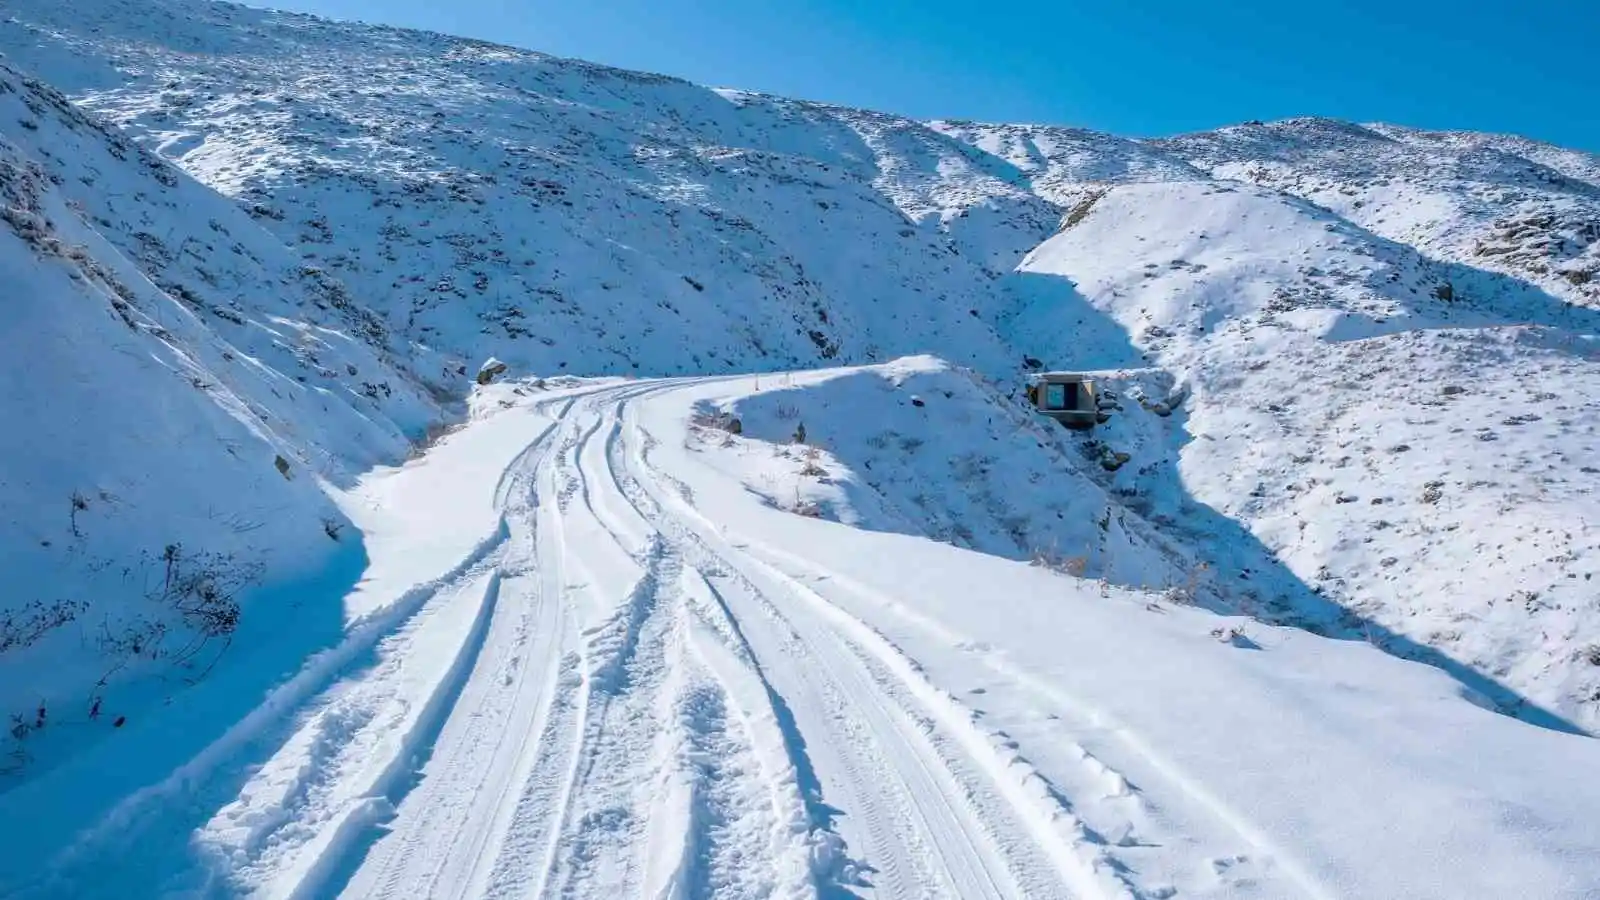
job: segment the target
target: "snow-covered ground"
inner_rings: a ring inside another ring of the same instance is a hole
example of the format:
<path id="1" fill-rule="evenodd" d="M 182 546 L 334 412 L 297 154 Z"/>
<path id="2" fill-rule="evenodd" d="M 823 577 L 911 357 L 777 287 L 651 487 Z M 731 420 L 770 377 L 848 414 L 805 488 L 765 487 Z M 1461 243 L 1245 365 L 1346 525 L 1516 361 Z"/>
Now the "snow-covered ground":
<path id="1" fill-rule="evenodd" d="M 1163 515 L 1195 534 L 1215 573 L 1234 564 L 1238 542 L 1210 538 L 1233 521 L 1276 553 L 1310 512 L 1311 456 L 1345 468 L 1355 456 L 1326 450 L 1330 416 L 1385 422 L 1385 441 L 1411 446 L 1404 417 L 1364 415 L 1387 404 L 1425 404 L 1485 377 L 1468 348 L 1493 344 L 1498 397 L 1515 390 L 1566 409 L 1497 411 L 1564 480 L 1560 535 L 1500 557 L 1483 551 L 1528 542 L 1513 520 L 1423 522 L 1437 551 L 1423 562 L 1385 526 L 1338 551 L 1304 543 L 1285 557 L 1287 587 L 1255 591 L 1245 608 L 1288 606 L 1300 620 L 1329 619 L 1326 603 L 1283 599 L 1295 582 L 1316 584 L 1333 603 L 1505 684 L 1508 707 L 1519 695 L 1589 723 L 1600 700 L 1600 671 L 1586 663 L 1599 628 L 1592 593 L 1554 599 L 1561 623 L 1484 617 L 1480 610 L 1587 589 L 1594 481 L 1580 460 L 1595 419 L 1591 396 L 1600 224 L 1600 163 L 1590 156 L 1521 139 L 1298 119 L 1143 143 L 1070 128 L 931 122 L 724 90 L 474 42 L 190 0 L 25 6 L 0 27 L 0 46 L 244 206 L 312 269 L 381 316 L 412 373 L 442 382 L 491 353 L 523 371 L 654 374 L 750 371 L 934 352 L 1012 388 L 1024 354 L 1061 368 L 1151 367 L 1189 397 L 1190 423 L 1216 422 L 1198 442 L 1168 434 L 1117 481 L 1135 506 L 1166 502 Z M 1507 444 L 1411 473 L 1422 483 L 1459 482 L 1475 508 L 1504 502 L 1503 482 L 1465 471 L 1495 469 Z M 1543 489 L 1522 505 L 1529 521 L 1554 521 Z M 1468 561 L 1460 580 L 1425 577 L 1439 559 Z M 1540 339 L 1500 339 L 1482 328 L 1542 326 Z M 1312 402 L 1291 402 L 1307 378 L 1325 375 Z M 1138 471 L 1155 472 L 1160 491 L 1129 484 Z M 1572 392 L 1531 386 L 1555 376 Z M 1284 517 L 1287 491 L 1301 508 Z"/>
<path id="2" fill-rule="evenodd" d="M 931 121 L 721 89 L 473 41 L 194 0 L 24 2 L 0 15 L 0 285 L 14 316 L 1 338 L 8 431 L 0 441 L 0 663 L 0 895 L 42 896 L 1259 897 L 1595 897 L 1600 878 L 1593 732 L 1600 721 L 1600 159 L 1518 138 L 1296 119 L 1143 142 L 1070 128 Z M 1093 371 L 1110 418 L 1087 434 L 1060 430 L 1020 404 L 1021 376 L 1037 367 Z M 508 367 L 477 387 L 472 376 L 492 356 Z"/>
<path id="3" fill-rule="evenodd" d="M 1600 160 L 1519 138 L 1296 118 L 1147 142 L 1060 128 L 913 119 L 699 85 L 473 41 L 196 0 L 86 1 L 72 4 L 14 3 L 0 27 L 0 50 L 242 206 L 314 298 L 372 312 L 359 329 L 416 383 L 452 393 L 470 367 L 493 354 L 517 372 L 662 375 L 768 371 L 932 353 L 978 372 L 1012 398 L 1025 356 L 1052 368 L 1138 371 L 1129 389 L 1185 398 L 1171 426 L 1122 435 L 1114 422 L 1099 453 L 1131 457 L 1103 487 L 1128 511 L 1147 514 L 1182 557 L 1204 559 L 1225 605 L 1248 614 L 1350 634 L 1475 677 L 1495 705 L 1551 723 L 1550 713 L 1592 729 L 1600 708 L 1600 604 L 1596 599 L 1595 341 L 1600 311 Z M 183 289 L 205 299 L 213 272 L 155 229 L 129 229 L 142 265 L 177 269 Z M 968 505 L 916 515 L 952 527 Z M 93 175 L 63 185 L 94 204 Z M 1012 554 L 1014 541 L 984 539 L 983 548 Z M 983 515 L 973 533 L 1008 527 Z M 1022 502 L 997 494 L 996 511 Z"/>
<path id="4" fill-rule="evenodd" d="M 877 369 L 800 373 L 758 390 L 753 377 L 485 388 L 470 423 L 414 462 L 369 474 L 341 500 L 366 535 L 372 566 L 352 595 L 349 631 L 168 776 L 124 795 L 117 763 L 140 747 L 155 753 L 177 722 L 156 717 L 126 726 L 125 742 L 0 796 L 1 821 L 30 823 L 0 843 L 0 874 L 25 897 L 259 892 L 262 896 L 1043 897 L 1586 897 L 1600 880 L 1600 786 L 1579 774 L 1600 764 L 1600 744 L 1484 711 L 1438 669 L 1398 660 L 1370 646 L 1213 614 L 1146 592 L 947 545 L 914 534 L 911 516 L 872 528 L 900 489 L 864 487 L 826 496 L 834 513 L 867 529 L 783 508 L 770 486 L 800 481 L 866 484 L 867 473 L 822 456 L 826 476 L 804 475 L 780 435 L 732 434 L 708 409 L 741 409 L 759 427 L 762 411 L 792 402 L 817 412 L 806 427 L 867 436 L 910 410 L 931 417 L 961 412 L 922 385 L 962 377 L 936 361 L 916 358 Z M 1032 442 L 995 447 L 998 467 L 1027 473 L 1052 452 Z M 219 680 L 249 661 L 233 654 L 217 663 Z M 932 457 L 961 451 L 960 440 L 916 450 Z M 841 389 L 857 402 L 829 406 Z"/>

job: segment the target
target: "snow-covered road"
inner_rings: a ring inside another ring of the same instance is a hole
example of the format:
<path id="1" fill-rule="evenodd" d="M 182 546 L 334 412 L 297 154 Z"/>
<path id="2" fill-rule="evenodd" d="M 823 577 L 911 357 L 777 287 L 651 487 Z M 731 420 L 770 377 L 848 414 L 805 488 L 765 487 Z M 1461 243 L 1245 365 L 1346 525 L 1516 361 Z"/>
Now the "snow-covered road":
<path id="1" fill-rule="evenodd" d="M 439 610 L 420 609 L 410 647 L 394 647 L 395 670 L 380 664 L 340 687 L 341 701 L 305 725 L 306 744 L 285 747 L 295 769 L 294 793 L 308 801 L 265 833 L 247 826 L 248 806 L 226 811 L 206 830 L 244 878 L 285 895 L 323 896 L 343 887 L 350 896 L 729 897 L 841 895 L 873 887 L 879 896 L 1022 897 L 1125 896 L 1111 867 L 1100 865 L 1074 818 L 1010 767 L 1009 755 L 883 639 L 800 582 L 729 539 L 686 499 L 684 487 L 646 462 L 654 437 L 639 424 L 633 406 L 666 386 L 607 389 L 547 405 L 558 421 L 517 457 L 500 488 L 506 524 L 501 545 L 438 594 Z M 427 755 L 418 779 L 372 751 L 387 738 L 401 753 Z M 340 737 L 310 768 L 301 762 L 330 729 Z M 405 665 L 427 670 L 407 679 Z"/>
<path id="2" fill-rule="evenodd" d="M 545 391 L 495 385 L 476 420 L 414 463 L 370 477 L 347 501 L 369 544 L 370 572 L 347 601 L 348 634 L 181 771 L 126 798 L 40 872 L 41 895 L 128 895 L 125 885 L 98 879 L 107 862 L 143 851 L 159 861 L 161 835 L 180 834 L 185 865 L 164 864 L 143 894 L 483 898 L 935 897 L 1024 898 L 1589 896 L 1600 866 L 1592 816 L 1598 790 L 1569 775 L 1595 763 L 1594 741 L 1542 731 L 1470 706 L 1441 674 L 1358 646 L 1265 629 L 1242 647 L 1210 637 L 1216 618 L 1139 594 L 908 536 L 866 531 L 777 510 L 739 481 L 728 455 L 765 446 L 690 425 L 692 407 L 750 394 L 749 378 L 592 383 Z M 824 372 L 793 376 L 791 390 L 838 376 Z"/>

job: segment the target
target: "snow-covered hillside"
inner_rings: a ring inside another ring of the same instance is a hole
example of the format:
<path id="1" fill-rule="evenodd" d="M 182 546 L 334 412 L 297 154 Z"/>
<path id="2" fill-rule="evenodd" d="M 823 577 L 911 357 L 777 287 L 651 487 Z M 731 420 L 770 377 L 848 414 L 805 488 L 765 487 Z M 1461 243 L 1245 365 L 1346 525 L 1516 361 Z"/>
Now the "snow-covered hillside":
<path id="1" fill-rule="evenodd" d="M 336 281 L 312 278 L 241 210 L 75 108 L 52 89 L 0 65 L 0 263 L 9 318 L 4 333 L 6 435 L 0 439 L 0 568 L 7 572 L 8 594 L 0 627 L 0 698 L 10 718 L 6 770 L 34 772 L 55 762 L 64 742 L 97 741 L 167 687 L 204 670 L 242 625 L 251 639 L 271 629 L 262 603 L 240 617 L 239 601 L 268 574 L 278 584 L 360 566 L 360 543 L 318 483 L 346 484 L 377 461 L 399 457 L 441 412 L 411 377 L 391 363 L 382 325 L 345 297 Z"/>
<path id="2" fill-rule="evenodd" d="M 517 371 L 655 374 L 766 370 L 931 352 L 984 373 L 1010 392 L 1024 355 L 1058 368 L 1152 368 L 1188 400 L 1190 438 L 1147 442 L 1117 479 L 1126 500 L 1178 524 L 1217 576 L 1237 581 L 1246 567 L 1229 523 L 1243 523 L 1258 557 L 1282 561 L 1274 586 L 1240 586 L 1247 608 L 1367 635 L 1375 624 L 1478 670 L 1562 714 L 1593 721 L 1600 670 L 1586 662 L 1600 636 L 1594 576 L 1593 389 L 1600 232 L 1600 165 L 1593 157 L 1518 139 L 1302 119 L 1142 143 L 1068 128 L 933 122 L 723 90 L 465 40 L 187 0 L 20 6 L 0 28 L 0 47 L 239 203 L 301 256 L 300 265 L 339 279 L 403 342 L 427 348 L 412 368 L 437 379 L 492 353 Z M 1372 522 L 1347 522 L 1356 506 L 1327 497 L 1366 495 L 1340 477 L 1383 478 L 1383 496 L 1360 501 Z"/>
<path id="3" fill-rule="evenodd" d="M 1172 183 L 1120 186 L 1099 199 L 1091 213 L 1029 254 L 1023 272 L 1068 276 L 1098 313 L 1117 323 L 1155 362 L 1182 375 L 1186 414 L 1181 451 L 1161 436 L 1118 435 L 1126 417 L 1102 430 L 1138 463 L 1174 455 L 1184 497 L 1196 498 L 1224 517 L 1211 525 L 1172 504 L 1172 471 L 1137 463 L 1116 472 L 1119 494 L 1152 505 L 1146 513 L 1195 533 L 1198 544 L 1239 549 L 1230 523 L 1243 523 L 1268 553 L 1223 565 L 1242 609 L 1334 633 L 1364 637 L 1403 654 L 1450 664 L 1428 647 L 1566 711 L 1592 717 L 1600 686 L 1594 648 L 1600 645 L 1600 533 L 1593 526 L 1600 461 L 1600 312 L 1564 303 L 1519 278 L 1428 258 L 1406 245 L 1390 243 L 1296 198 L 1250 186 Z M 1071 346 L 1076 329 L 1058 320 L 1036 332 L 1046 348 Z M 1465 295 L 1446 301 L 1428 286 L 1447 282 Z M 1043 309 L 1025 315 L 1048 321 Z"/>
<path id="4" fill-rule="evenodd" d="M 1241 710 L 1299 725 L 1283 753 L 1326 736 L 1291 711 L 1295 665 L 1372 696 L 1384 721 L 1427 721 L 1556 768 L 1579 750 L 1479 724 L 1449 693 L 1561 732 L 1600 728 L 1600 159 L 1519 138 L 1298 119 L 1148 141 L 1051 126 L 933 122 L 685 82 L 456 38 L 195 0 L 0 4 L 0 272 L 17 320 L 5 332 L 9 436 L 0 440 L 0 561 L 15 587 L 0 609 L 0 708 L 11 720 L 0 803 L 68 797 L 5 864 L 51 857 L 64 885 L 147 837 L 151 869 L 177 886 L 284 885 L 309 897 L 336 883 L 381 896 L 420 871 L 438 883 L 593 896 L 611 882 L 583 861 L 628 857 L 643 834 L 580 829 L 629 805 L 616 783 L 558 810 L 556 771 L 575 762 L 710 757 L 738 769 L 795 766 L 773 782 L 678 770 L 663 801 L 701 825 L 648 840 L 683 866 L 619 876 L 685 896 L 711 890 L 742 853 L 768 861 L 775 881 L 727 888 L 732 895 L 870 892 L 874 865 L 894 896 L 935 885 L 958 895 L 1044 896 L 1059 875 L 1080 895 L 1582 896 L 1587 860 L 1517 857 L 1504 884 L 1431 869 L 1420 888 L 1397 859 L 1366 873 L 1343 825 L 1252 806 L 1215 766 L 1240 746 L 1214 733 L 1193 767 L 1134 760 L 1134 773 L 1183 782 L 1157 844 L 1195 839 L 1214 860 L 1206 883 L 1174 855 L 1140 852 L 1142 826 L 1103 802 L 1062 801 L 1099 842 L 1056 844 L 1003 784 L 969 793 L 988 756 L 934 757 L 888 721 L 967 721 L 917 682 L 884 681 L 903 664 L 835 612 L 738 636 L 751 614 L 812 594 L 917 618 L 916 597 L 872 578 L 915 584 L 945 626 L 1029 658 L 1046 645 L 990 638 L 1067 625 L 1046 597 L 1125 599 L 1140 615 L 1089 621 L 1135 634 L 1139 659 L 1191 657 L 1139 623 L 1171 612 L 1182 636 L 1250 618 L 1275 639 L 1259 671 L 1201 670 Z M 1432 780 L 1438 814 L 1472 822 L 1463 833 L 1413 835 L 1464 860 L 1513 840 L 1468 800 L 1467 777 L 1413 746 L 1387 772 Z M 1086 435 L 1059 430 L 1019 404 L 1020 376 L 1039 367 L 1096 371 L 1112 418 Z M 460 410 L 478 363 L 493 355 L 520 381 L 481 388 L 449 458 L 378 476 Z M 978 572 L 1016 586 L 991 621 L 971 619 L 959 589 L 925 585 L 920 562 L 964 585 Z M 1556 771 L 1546 783 L 1497 782 L 1495 796 L 1573 829 Z M 559 731 L 568 750 L 470 748 L 490 732 L 460 716 Z M 848 723 L 784 722 L 796 695 L 817 712 L 857 690 L 882 702 Z M 587 702 L 602 737 L 659 726 L 670 749 L 560 732 Z M 805 847 L 728 831 L 763 791 L 777 806 L 760 834 L 804 834 Z M 715 525 L 719 514 L 754 532 L 820 543 L 810 564 Z M 764 661 L 786 654 L 857 676 L 767 681 Z M 1143 736 L 1159 733 L 1153 700 L 1097 693 Z M 816 793 L 845 792 L 873 822 L 835 829 Z M 527 783 L 532 813 L 486 798 L 451 807 L 449 790 L 515 791 Z M 877 787 L 874 764 L 904 751 L 928 764 Z M 963 682 L 971 662 L 925 647 L 916 662 Z M 458 754 L 412 805 L 419 756 Z M 980 807 L 929 809 L 907 799 L 933 784 Z M 810 784 L 795 729 L 832 754 Z M 690 571 L 744 594 L 717 612 Z M 848 650 L 815 650 L 824 619 L 853 636 Z M 1284 803 L 1332 803 L 1324 784 L 1279 791 Z M 120 830 L 180 796 L 191 805 L 125 836 Z M 963 726 L 934 732 L 935 756 L 974 738 Z M 471 852 L 430 839 L 439 822 L 457 823 Z M 1037 688 L 1056 700 L 1078 675 L 1053 670 Z M 1373 661 L 1362 643 L 1444 671 Z M 645 693 L 629 693 L 637 654 L 649 655 Z M 651 427 L 620 424 L 648 394 Z M 677 732 L 655 719 L 666 697 L 682 713 Z M 1341 744 L 1339 772 L 1359 772 L 1362 753 Z M 537 845 L 546 870 L 504 862 Z M 869 733 L 880 756 L 836 747 Z M 1353 640 L 1338 648 L 1280 625 Z M 689 611 L 654 618 L 662 595 Z M 1049 783 L 1085 776 L 1061 760 Z M 675 382 L 584 382 L 671 374 Z"/>
<path id="5" fill-rule="evenodd" d="M 398 333 L 469 358 L 489 350 L 521 370 L 688 372 L 776 368 L 931 351 L 999 370 L 1016 361 L 994 328 L 1006 297 L 996 282 L 1059 218 L 1010 167 L 907 119 L 733 92 L 437 35 L 348 26 L 225 5 L 160 2 L 19 10 L 0 38 L 4 51 L 148 140 L 149 145 L 245 205 L 260 222 L 377 306 Z M 941 221 L 967 213 L 974 227 L 943 230 Z"/>
<path id="6" fill-rule="evenodd" d="M 1594 156 L 1508 136 L 1431 132 L 1386 125 L 1362 126 L 1320 119 L 1294 119 L 1280 122 L 1239 126 L 1154 143 L 1219 177 L 1254 182 L 1302 197 L 1386 238 L 1411 244 L 1430 254 L 1522 278 L 1564 300 L 1593 308 L 1600 305 L 1600 167 Z"/>

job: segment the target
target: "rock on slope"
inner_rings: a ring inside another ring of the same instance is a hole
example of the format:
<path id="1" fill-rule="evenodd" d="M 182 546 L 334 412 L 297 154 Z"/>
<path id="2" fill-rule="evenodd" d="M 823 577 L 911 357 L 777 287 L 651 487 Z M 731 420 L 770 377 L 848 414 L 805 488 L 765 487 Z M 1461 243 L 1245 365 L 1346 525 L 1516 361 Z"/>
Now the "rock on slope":
<path id="1" fill-rule="evenodd" d="M 1110 491 L 1204 554 L 1235 605 L 1371 640 L 1509 685 L 1490 699 L 1514 707 L 1517 692 L 1592 725 L 1600 702 L 1600 602 L 1595 598 L 1594 345 L 1600 205 L 1596 158 L 1520 139 L 1299 119 L 1142 143 L 1070 128 L 931 122 L 695 85 L 472 41 L 189 0 L 18 6 L 0 27 L 0 48 L 240 204 L 312 268 L 370 301 L 420 373 L 438 378 L 492 353 L 521 371 L 678 373 L 780 368 L 931 352 L 1009 382 L 1024 352 L 1060 368 L 1159 368 L 1126 382 L 1149 405 L 1186 396 L 1172 430 L 1131 415 L 1114 419 L 1099 440 L 1132 460 L 1106 478 Z"/>
<path id="2" fill-rule="evenodd" d="M 439 410 L 387 357 L 381 324 L 341 294 L 335 281 L 300 278 L 298 265 L 236 207 L 71 105 L 55 92 L 0 65 L 0 266 L 8 307 L 4 368 L 7 426 L 0 442 L 0 570 L 7 572 L 8 598 L 0 625 L 0 703 L 13 718 L 6 767 L 54 757 L 49 746 L 84 721 L 108 731 L 121 715 L 137 715 L 143 693 L 123 689 L 153 679 L 181 680 L 205 669 L 242 620 L 260 628 L 261 616 L 239 617 L 239 603 L 258 576 L 283 581 L 322 572 L 336 559 L 359 565 L 359 540 L 319 487 L 319 478 L 342 484 L 373 461 L 398 457 Z"/>

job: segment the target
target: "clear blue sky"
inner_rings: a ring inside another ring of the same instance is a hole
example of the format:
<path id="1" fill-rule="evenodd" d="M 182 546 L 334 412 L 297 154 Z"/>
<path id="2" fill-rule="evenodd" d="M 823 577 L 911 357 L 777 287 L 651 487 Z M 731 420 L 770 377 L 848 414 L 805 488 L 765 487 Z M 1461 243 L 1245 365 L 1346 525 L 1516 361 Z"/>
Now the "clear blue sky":
<path id="1" fill-rule="evenodd" d="M 331 16 L 437 30 L 625 67 L 677 75 L 697 82 L 849 104 L 917 116 L 1071 124 L 1133 136 L 1164 135 L 1258 118 L 1315 115 L 1421 126 L 1510 132 L 1600 152 L 1600 0 L 1312 0 L 1308 2 L 1248 0 L 1065 0 L 998 3 L 969 0 L 794 0 L 785 3 L 727 0 L 251 0 L 256 3 Z"/>

